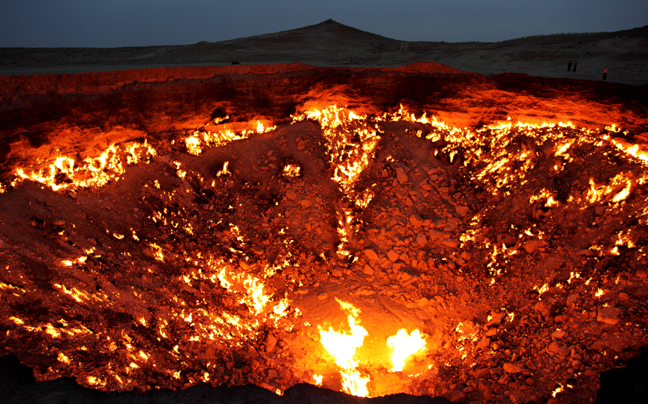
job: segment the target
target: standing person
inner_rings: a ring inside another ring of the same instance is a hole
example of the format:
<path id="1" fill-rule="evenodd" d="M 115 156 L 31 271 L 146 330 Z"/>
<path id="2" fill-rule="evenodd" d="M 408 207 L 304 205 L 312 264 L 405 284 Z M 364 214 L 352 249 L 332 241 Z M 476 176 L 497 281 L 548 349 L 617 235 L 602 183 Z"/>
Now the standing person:
<path id="1" fill-rule="evenodd" d="M 608 68 L 606 65 L 603 70 L 603 80 L 605 81 L 607 77 L 608 69 Z"/>
<path id="2" fill-rule="evenodd" d="M 573 72 L 576 72 L 577 65 L 577 61 L 575 60 L 574 59 L 573 68 Z"/>
<path id="3" fill-rule="evenodd" d="M 568 63 L 568 71 L 571 71 L 572 66 L 572 62 L 571 59 Z"/>

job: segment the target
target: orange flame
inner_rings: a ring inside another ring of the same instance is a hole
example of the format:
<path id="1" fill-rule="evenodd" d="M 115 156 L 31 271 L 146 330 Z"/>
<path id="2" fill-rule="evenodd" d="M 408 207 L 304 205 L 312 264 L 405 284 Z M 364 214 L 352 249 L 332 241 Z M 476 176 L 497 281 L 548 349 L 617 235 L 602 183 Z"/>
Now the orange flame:
<path id="1" fill-rule="evenodd" d="M 72 158 L 64 156 L 59 156 L 44 169 L 32 170 L 28 173 L 22 168 L 17 168 L 14 173 L 17 178 L 11 183 L 12 187 L 25 180 L 29 180 L 41 183 L 55 191 L 82 188 L 102 187 L 112 180 L 119 180 L 125 172 L 125 166 L 145 161 L 157 155 L 157 151 L 145 142 L 141 143 L 136 142 L 122 147 L 116 145 L 112 145 L 96 158 L 85 158 L 82 163 L 78 163 Z M 126 164 L 121 160 L 120 155 L 126 156 Z"/>
<path id="2" fill-rule="evenodd" d="M 393 372 L 402 371 L 405 364 L 406 360 L 416 353 L 424 350 L 426 342 L 419 330 L 417 329 L 408 334 L 405 329 L 400 329 L 395 335 L 391 336 L 387 339 L 387 345 L 394 350 L 392 357 L 392 361 L 393 365 L 392 370 Z"/>
<path id="3" fill-rule="evenodd" d="M 369 378 L 363 377 L 357 369 L 358 363 L 353 358 L 357 349 L 363 345 L 364 338 L 368 334 L 365 328 L 356 323 L 360 310 L 354 307 L 352 304 L 340 301 L 336 298 L 342 309 L 347 313 L 350 332 L 340 332 L 334 331 L 330 325 L 328 330 L 320 330 L 321 342 L 325 349 L 335 358 L 335 362 L 341 369 L 341 373 L 343 380 L 343 389 L 348 393 L 356 396 L 367 397 L 368 395 L 367 385 Z"/>
<path id="4" fill-rule="evenodd" d="M 219 147 L 235 141 L 247 139 L 251 134 L 264 134 L 278 129 L 276 125 L 267 127 L 258 120 L 254 129 L 249 127 L 237 133 L 228 128 L 215 132 L 208 131 L 204 128 L 201 130 L 194 131 L 192 135 L 183 139 L 188 153 L 198 156 L 203 152 L 203 146 L 212 147 Z M 228 116 L 222 119 L 215 119 L 214 123 L 217 125 L 230 118 Z"/>

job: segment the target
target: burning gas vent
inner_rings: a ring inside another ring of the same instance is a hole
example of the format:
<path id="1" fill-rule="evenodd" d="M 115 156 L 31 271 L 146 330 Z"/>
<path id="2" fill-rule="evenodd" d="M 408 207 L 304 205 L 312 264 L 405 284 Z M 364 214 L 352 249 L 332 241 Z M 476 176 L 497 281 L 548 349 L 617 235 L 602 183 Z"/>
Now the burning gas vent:
<path id="1" fill-rule="evenodd" d="M 72 375 L 83 385 L 104 390 L 180 389 L 199 383 L 255 384 L 280 393 L 296 383 L 307 382 L 363 397 L 400 393 L 518 402 L 558 396 L 575 401 L 596 395 L 596 374 L 633 355 L 646 341 L 646 246 L 648 155 L 644 147 L 625 140 L 632 135 L 612 124 L 604 129 L 581 128 L 567 122 L 525 123 L 507 119 L 470 129 L 452 126 L 435 117 L 408 112 L 406 108 L 369 115 L 351 107 L 326 105 L 295 110 L 289 122 L 274 122 L 271 116 L 238 123 L 223 115 L 197 130 L 111 144 L 93 156 L 63 155 L 14 167 L 1 188 L 0 325 L 2 345 L 34 369 L 38 381 Z"/>

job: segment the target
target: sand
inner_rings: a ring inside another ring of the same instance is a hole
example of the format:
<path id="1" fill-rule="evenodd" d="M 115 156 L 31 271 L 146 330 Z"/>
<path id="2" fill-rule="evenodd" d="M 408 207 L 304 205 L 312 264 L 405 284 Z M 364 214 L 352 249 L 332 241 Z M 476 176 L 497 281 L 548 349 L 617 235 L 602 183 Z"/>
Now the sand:
<path id="1" fill-rule="evenodd" d="M 601 33 L 567 34 L 535 36 L 494 43 L 476 42 L 455 43 L 437 42 L 410 42 L 396 40 L 369 33 L 328 20 L 319 24 L 298 29 L 214 43 L 202 42 L 192 45 L 113 48 L 0 48 L 0 74 L 14 75 L 119 70 L 132 68 L 209 65 L 226 65 L 236 62 L 243 64 L 268 64 L 299 62 L 317 66 L 375 67 L 393 67 L 424 61 L 442 63 L 460 70 L 488 75 L 504 73 L 522 73 L 534 76 L 600 81 L 605 65 L 609 68 L 607 81 L 636 85 L 648 85 L 648 26 L 624 31 Z M 567 62 L 577 59 L 578 67 L 576 72 L 567 72 Z"/>

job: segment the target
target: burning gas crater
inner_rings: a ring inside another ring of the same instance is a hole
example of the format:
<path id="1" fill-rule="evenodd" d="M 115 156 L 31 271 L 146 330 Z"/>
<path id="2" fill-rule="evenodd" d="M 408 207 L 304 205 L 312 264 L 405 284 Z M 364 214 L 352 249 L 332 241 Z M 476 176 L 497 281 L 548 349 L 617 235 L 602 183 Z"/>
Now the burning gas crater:
<path id="1" fill-rule="evenodd" d="M 1 185 L 0 208 L 5 216 L 1 235 L 0 326 L 2 345 L 32 367 L 39 381 L 72 375 L 83 385 L 104 390 L 183 388 L 200 382 L 236 384 L 254 383 L 279 393 L 301 381 L 364 396 L 376 396 L 400 392 L 435 395 L 450 391 L 457 396 L 522 402 L 558 394 L 573 399 L 596 392 L 596 373 L 631 355 L 646 339 L 646 224 L 648 220 L 646 152 L 613 125 L 603 130 L 577 128 L 568 123 L 529 124 L 506 121 L 471 130 L 452 127 L 425 115 L 417 117 L 405 110 L 369 116 L 336 106 L 304 111 L 287 123 L 274 126 L 271 121 L 233 124 L 226 115 L 183 138 L 166 137 L 112 145 L 96 157 L 63 156 L 33 167 L 16 167 L 11 182 Z"/>

